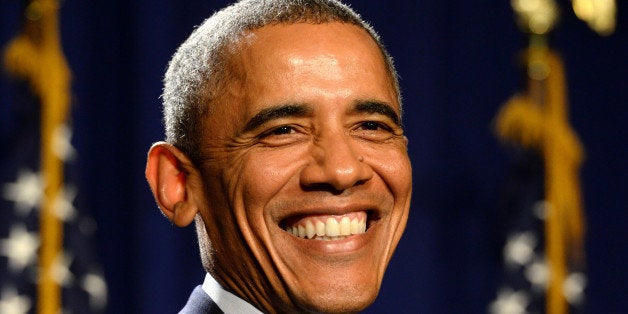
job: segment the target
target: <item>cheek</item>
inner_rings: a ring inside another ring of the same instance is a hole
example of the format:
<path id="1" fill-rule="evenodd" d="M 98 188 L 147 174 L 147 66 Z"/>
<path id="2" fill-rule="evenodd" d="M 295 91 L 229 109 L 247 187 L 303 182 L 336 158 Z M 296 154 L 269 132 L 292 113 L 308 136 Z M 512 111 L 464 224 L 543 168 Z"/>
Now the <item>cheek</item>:
<path id="1" fill-rule="evenodd" d="M 246 157 L 241 168 L 240 177 L 241 183 L 243 206 L 251 211 L 263 211 L 267 204 L 278 194 L 287 189 L 287 186 L 292 186 L 296 183 L 298 186 L 298 178 L 297 174 L 300 166 L 303 155 L 299 150 L 256 149 L 249 152 Z"/>
<path id="2" fill-rule="evenodd" d="M 372 166 L 374 170 L 382 179 L 391 191 L 396 199 L 395 202 L 403 201 L 403 199 L 397 199 L 408 197 L 411 191 L 412 181 L 412 171 L 410 161 L 404 146 L 385 149 L 369 150 L 368 161 Z"/>

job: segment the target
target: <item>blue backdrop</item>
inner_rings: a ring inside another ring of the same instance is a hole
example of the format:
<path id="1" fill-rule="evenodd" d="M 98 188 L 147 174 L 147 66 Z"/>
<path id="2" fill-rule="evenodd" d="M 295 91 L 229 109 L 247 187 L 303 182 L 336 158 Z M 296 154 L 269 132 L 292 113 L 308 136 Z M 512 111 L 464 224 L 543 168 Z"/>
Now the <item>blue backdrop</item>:
<path id="1" fill-rule="evenodd" d="M 407 231 L 390 266 L 379 298 L 368 312 L 437 313 L 483 313 L 495 293 L 501 258 L 502 228 L 498 208 L 499 192 L 507 176 L 508 154 L 492 135 L 491 122 L 500 105 L 524 86 L 515 57 L 527 42 L 515 25 L 509 1 L 428 0 L 418 1 L 352 1 L 347 1 L 378 29 L 395 60 L 401 77 L 405 109 L 405 121 L 413 164 L 414 186 L 413 204 Z M 161 79 L 170 56 L 196 25 L 229 1 L 184 1 L 150 0 L 128 1 L 64 1 L 62 6 L 62 32 L 64 49 L 73 72 L 75 146 L 80 155 L 81 197 L 99 224 L 96 246 L 109 284 L 109 313 L 173 313 L 181 307 L 193 287 L 201 282 L 203 276 L 193 228 L 177 229 L 158 212 L 143 176 L 146 151 L 152 142 L 163 138 L 160 107 Z M 626 142 L 628 28 L 626 22 L 628 3 L 619 0 L 618 28 L 613 36 L 601 38 L 573 16 L 569 1 L 562 0 L 563 16 L 551 43 L 565 58 L 572 123 L 588 151 L 582 173 L 588 231 L 586 244 L 588 263 L 587 309 L 592 313 L 619 313 L 628 308 L 627 241 L 626 221 L 628 185 Z M 17 1 L 1 1 L 0 44 L 4 45 L 20 30 L 21 4 Z M 6 75 L 2 75 L 2 93 L 7 92 Z"/>

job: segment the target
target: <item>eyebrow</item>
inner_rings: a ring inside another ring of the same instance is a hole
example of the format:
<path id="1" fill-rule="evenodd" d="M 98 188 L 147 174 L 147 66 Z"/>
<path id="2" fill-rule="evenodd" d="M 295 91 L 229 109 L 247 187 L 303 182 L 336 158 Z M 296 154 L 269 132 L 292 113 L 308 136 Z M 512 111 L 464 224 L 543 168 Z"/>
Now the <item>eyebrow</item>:
<path id="1" fill-rule="evenodd" d="M 400 117 L 390 104 L 383 102 L 372 100 L 357 100 L 353 106 L 352 111 L 357 112 L 361 112 L 371 114 L 380 114 L 386 116 L 392 120 L 396 125 L 401 125 L 401 121 Z"/>
<path id="2" fill-rule="evenodd" d="M 304 104 L 284 104 L 263 109 L 249 120 L 244 128 L 244 132 L 248 132 L 254 130 L 264 124 L 271 120 L 283 118 L 288 117 L 303 117 L 311 114 L 312 108 Z"/>

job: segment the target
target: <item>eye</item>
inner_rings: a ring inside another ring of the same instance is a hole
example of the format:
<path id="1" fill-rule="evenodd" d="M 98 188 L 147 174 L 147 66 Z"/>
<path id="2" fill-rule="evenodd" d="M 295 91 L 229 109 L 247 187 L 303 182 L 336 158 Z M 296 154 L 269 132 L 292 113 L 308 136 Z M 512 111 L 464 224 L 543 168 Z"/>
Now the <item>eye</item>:
<path id="1" fill-rule="evenodd" d="M 279 125 L 268 129 L 264 132 L 260 133 L 258 136 L 259 143 L 272 147 L 281 146 L 303 141 L 306 137 L 307 133 L 306 129 L 298 125 L 291 124 L 287 125 Z"/>
<path id="2" fill-rule="evenodd" d="M 403 134 L 401 130 L 393 124 L 389 123 L 391 122 L 376 120 L 369 120 L 365 121 L 362 121 L 356 124 L 352 131 L 354 135 L 365 140 L 376 142 L 383 142 Z"/>
<path id="3" fill-rule="evenodd" d="M 281 135 L 290 134 L 294 132 L 295 132 L 294 128 L 290 126 L 281 126 L 274 129 L 270 132 L 269 131 L 269 135 Z"/>
<path id="4" fill-rule="evenodd" d="M 370 131 L 376 131 L 380 130 L 381 131 L 391 131 L 390 127 L 381 123 L 373 121 L 365 121 L 360 124 L 360 129 Z"/>

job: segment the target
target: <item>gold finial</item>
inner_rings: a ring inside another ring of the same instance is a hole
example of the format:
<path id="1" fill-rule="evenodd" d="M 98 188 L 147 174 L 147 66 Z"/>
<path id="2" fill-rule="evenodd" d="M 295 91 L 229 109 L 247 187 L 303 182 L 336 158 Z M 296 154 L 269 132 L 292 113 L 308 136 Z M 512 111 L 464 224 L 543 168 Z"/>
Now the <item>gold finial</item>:
<path id="1" fill-rule="evenodd" d="M 558 7 L 554 0 L 511 0 L 511 5 L 516 13 L 519 26 L 526 32 L 539 35 L 543 35 L 548 33 L 552 30 L 558 19 L 559 12 Z"/>
<path id="2" fill-rule="evenodd" d="M 584 21 L 595 31 L 600 35 L 606 36 L 612 34 L 614 31 L 616 23 L 616 4 L 615 0 L 572 0 L 573 9 L 578 18 Z"/>

